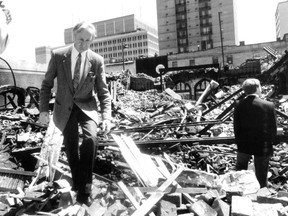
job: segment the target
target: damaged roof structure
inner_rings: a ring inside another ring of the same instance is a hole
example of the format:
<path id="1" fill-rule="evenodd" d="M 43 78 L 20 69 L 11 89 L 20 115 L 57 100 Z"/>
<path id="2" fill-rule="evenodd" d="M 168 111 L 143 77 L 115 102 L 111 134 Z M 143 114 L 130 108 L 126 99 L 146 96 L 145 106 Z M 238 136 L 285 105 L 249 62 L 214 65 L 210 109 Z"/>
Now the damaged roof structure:
<path id="1" fill-rule="evenodd" d="M 71 178 L 70 171 L 62 144 L 62 135 L 55 126 L 37 124 L 38 116 L 39 89 L 31 87 L 24 90 L 15 86 L 0 86 L 0 94 L 5 100 L 0 112 L 1 131 L 0 136 L 0 215 L 44 215 L 63 216 L 67 215 L 116 216 L 136 215 L 179 216 L 195 215 L 199 216 L 222 215 L 288 215 L 288 193 L 287 189 L 288 161 L 287 153 L 288 123 L 287 70 L 288 56 L 286 52 L 283 56 L 273 58 L 273 64 L 265 68 L 258 76 L 263 86 L 263 98 L 273 102 L 277 107 L 278 144 L 274 146 L 274 154 L 270 161 L 269 174 L 269 187 L 261 189 L 254 174 L 252 160 L 247 171 L 235 171 L 236 151 L 233 128 L 233 110 L 236 100 L 244 96 L 239 84 L 224 84 L 218 80 L 211 79 L 209 84 L 197 100 L 184 99 L 170 88 L 160 91 L 152 87 L 151 79 L 148 85 L 142 85 L 141 88 L 149 86 L 149 90 L 137 91 L 129 89 L 127 80 L 132 78 L 126 73 L 116 77 L 111 77 L 109 82 L 114 100 L 112 105 L 113 127 L 110 134 L 106 136 L 97 131 L 99 144 L 95 163 L 92 198 L 92 206 L 76 205 L 75 195 L 71 190 Z M 53 113 L 53 95 L 51 95 L 51 116 Z M 229 78 L 235 75 L 229 74 Z"/>

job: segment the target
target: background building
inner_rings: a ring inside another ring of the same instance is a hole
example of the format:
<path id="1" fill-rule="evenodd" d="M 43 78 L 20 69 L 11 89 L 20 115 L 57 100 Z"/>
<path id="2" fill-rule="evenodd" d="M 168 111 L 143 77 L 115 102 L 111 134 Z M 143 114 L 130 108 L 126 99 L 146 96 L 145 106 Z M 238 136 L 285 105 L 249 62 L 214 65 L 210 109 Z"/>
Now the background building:
<path id="1" fill-rule="evenodd" d="M 35 49 L 36 63 L 45 64 L 49 62 L 51 55 L 51 47 L 48 47 L 44 46 L 42 47 L 38 47 Z"/>
<path id="2" fill-rule="evenodd" d="M 133 15 L 129 15 L 120 17 L 93 23 L 97 31 L 97 36 L 90 48 L 104 57 L 105 63 L 122 62 L 123 60 L 128 61 L 134 61 L 140 57 L 151 57 L 159 54 L 158 39 L 158 35 L 157 30 L 147 25 L 139 20 Z M 64 35 L 64 40 L 66 45 L 73 43 L 73 35 L 72 31 L 73 27 L 65 30 Z"/>
<path id="3" fill-rule="evenodd" d="M 96 52 L 103 56 L 106 64 L 118 63 L 125 61 L 125 65 L 128 62 L 135 61 L 137 58 L 157 56 L 159 53 L 158 39 L 158 35 L 157 30 L 136 19 L 134 15 L 129 15 L 121 17 L 102 21 L 93 23 L 93 24 L 97 30 L 97 36 L 91 45 L 91 49 Z M 41 63 L 48 63 L 50 55 L 49 48 L 45 47 L 41 47 L 36 49 L 36 58 L 37 62 Z M 72 31 L 73 27 L 64 30 L 64 38 L 65 46 L 71 45 L 73 42 L 73 33 Z M 43 61 L 48 60 L 47 62 Z"/>
<path id="4" fill-rule="evenodd" d="M 210 49 L 221 46 L 234 45 L 238 44 L 236 12 L 234 0 L 158 0 L 157 1 L 158 32 L 159 38 L 159 45 L 160 55 L 191 52 Z"/>
<path id="5" fill-rule="evenodd" d="M 287 32 L 288 34 L 288 1 L 284 1 L 286 2 L 282 2 L 278 3 L 278 5 L 275 13 L 276 29 L 276 33 L 277 39 L 283 39 L 283 37 Z"/>

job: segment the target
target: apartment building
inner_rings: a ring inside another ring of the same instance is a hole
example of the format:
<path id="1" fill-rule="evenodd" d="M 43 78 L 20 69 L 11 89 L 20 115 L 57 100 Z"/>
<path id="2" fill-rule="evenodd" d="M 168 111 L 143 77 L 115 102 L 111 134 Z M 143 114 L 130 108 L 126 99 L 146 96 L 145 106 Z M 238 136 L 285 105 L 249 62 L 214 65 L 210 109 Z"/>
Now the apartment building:
<path id="1" fill-rule="evenodd" d="M 276 36 L 277 38 L 282 40 L 285 34 L 288 33 L 288 24 L 287 26 L 288 18 L 288 12 L 287 14 L 288 8 L 288 1 L 282 1 L 284 2 L 279 2 L 275 13 L 276 32 Z"/>
<path id="2" fill-rule="evenodd" d="M 235 0 L 157 0 L 158 33 L 160 55 L 174 54 L 179 53 L 185 53 L 197 51 L 202 51 L 222 46 L 234 45 L 238 44 L 238 40 L 237 25 Z"/>

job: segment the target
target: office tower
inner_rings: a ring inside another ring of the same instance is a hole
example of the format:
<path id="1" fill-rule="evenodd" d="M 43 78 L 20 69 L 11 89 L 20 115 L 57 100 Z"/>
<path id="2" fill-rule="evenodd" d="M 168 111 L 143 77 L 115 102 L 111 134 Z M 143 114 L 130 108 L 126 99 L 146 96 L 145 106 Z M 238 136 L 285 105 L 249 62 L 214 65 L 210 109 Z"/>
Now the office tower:
<path id="1" fill-rule="evenodd" d="M 126 61 L 134 61 L 138 58 L 145 57 L 151 57 L 159 54 L 158 39 L 158 34 L 156 29 L 144 23 L 139 20 L 133 15 L 124 16 L 102 21 L 97 22 L 93 23 L 97 31 L 97 36 L 91 45 L 91 49 L 96 52 L 103 56 L 105 60 L 105 64 L 110 63 L 114 63 Z M 64 30 L 64 40 L 66 45 L 71 44 L 73 41 L 72 27 Z"/>

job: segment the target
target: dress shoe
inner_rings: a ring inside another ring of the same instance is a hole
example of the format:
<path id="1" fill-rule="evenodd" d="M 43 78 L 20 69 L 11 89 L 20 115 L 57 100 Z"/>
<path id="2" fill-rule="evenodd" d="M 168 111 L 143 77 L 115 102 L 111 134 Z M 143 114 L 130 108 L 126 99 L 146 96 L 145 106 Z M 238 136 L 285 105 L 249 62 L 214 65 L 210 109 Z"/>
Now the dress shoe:
<path id="1" fill-rule="evenodd" d="M 93 201 L 90 196 L 84 195 L 77 195 L 76 201 L 80 204 L 82 204 L 80 205 L 84 204 L 89 207 L 93 202 Z"/>
<path id="2" fill-rule="evenodd" d="M 71 190 L 75 192 L 79 191 L 78 190 L 78 187 L 76 186 L 72 186 Z"/>

